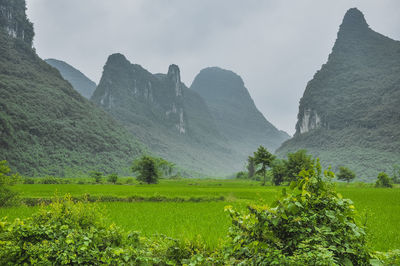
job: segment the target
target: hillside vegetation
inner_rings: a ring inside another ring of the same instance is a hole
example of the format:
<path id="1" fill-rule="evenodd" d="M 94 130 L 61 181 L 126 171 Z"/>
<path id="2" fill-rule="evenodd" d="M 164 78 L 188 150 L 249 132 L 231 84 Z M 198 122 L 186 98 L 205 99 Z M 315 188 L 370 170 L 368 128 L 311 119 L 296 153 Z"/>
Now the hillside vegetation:
<path id="1" fill-rule="evenodd" d="M 312 80 L 308 83 L 300 103 L 295 136 L 280 147 L 278 154 L 282 156 L 288 152 L 293 152 L 299 149 L 306 149 L 314 155 L 320 157 L 324 165 L 332 165 L 336 171 L 340 165 L 348 165 L 364 180 L 369 180 L 382 171 L 389 171 L 394 164 L 400 164 L 400 74 L 400 43 L 382 35 L 370 29 L 364 18 L 363 14 L 357 9 L 350 9 L 346 14 L 340 27 L 336 41 L 327 63 L 317 72 Z"/>
<path id="2" fill-rule="evenodd" d="M 4 20 L 5 14 L 1 13 L 0 36 L 0 149 L 1 157 L 9 162 L 12 169 L 24 175 L 57 175 L 62 176 L 93 169 L 100 169 L 105 172 L 120 171 L 129 167 L 131 162 L 141 149 L 132 136 L 103 111 L 77 93 L 68 82 L 63 79 L 57 70 L 47 64 L 37 56 L 31 45 L 31 38 L 27 39 L 27 35 L 11 34 Z M 16 22 L 25 25 L 27 32 L 33 32 L 32 25 L 27 19 L 25 13 L 25 1 L 2 1 L 1 7 L 9 8 L 13 13 L 18 15 L 12 16 Z"/>
<path id="3" fill-rule="evenodd" d="M 64 79 L 71 83 L 74 89 L 80 93 L 83 96 L 88 99 L 90 98 L 96 88 L 96 83 L 91 80 L 81 72 L 70 65 L 63 61 L 58 60 L 54 59 L 46 59 L 45 62 L 49 64 L 58 70 Z"/>

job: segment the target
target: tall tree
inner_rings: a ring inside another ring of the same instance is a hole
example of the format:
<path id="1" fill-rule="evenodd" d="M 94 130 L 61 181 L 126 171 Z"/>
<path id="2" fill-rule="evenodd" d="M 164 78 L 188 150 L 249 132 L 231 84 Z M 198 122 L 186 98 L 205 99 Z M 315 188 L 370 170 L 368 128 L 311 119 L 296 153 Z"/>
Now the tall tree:
<path id="1" fill-rule="evenodd" d="M 263 185 L 267 184 L 266 183 L 266 174 L 267 168 L 271 167 L 273 160 L 274 162 L 275 156 L 270 153 L 265 147 L 261 146 L 260 146 L 256 152 L 254 152 L 254 163 L 256 166 L 261 165 L 260 169 L 255 173 L 257 173 L 261 174 L 264 178 L 263 181 Z"/>

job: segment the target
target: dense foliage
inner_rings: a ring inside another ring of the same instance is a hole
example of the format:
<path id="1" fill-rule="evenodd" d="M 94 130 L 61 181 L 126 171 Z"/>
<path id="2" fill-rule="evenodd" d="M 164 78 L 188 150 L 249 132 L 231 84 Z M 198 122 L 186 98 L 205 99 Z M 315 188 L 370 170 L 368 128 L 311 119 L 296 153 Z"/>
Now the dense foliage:
<path id="1" fill-rule="evenodd" d="M 368 264 L 370 258 L 369 251 L 366 246 L 366 236 L 363 226 L 359 224 L 353 204 L 350 200 L 344 199 L 337 193 L 329 180 L 335 175 L 329 171 L 322 172 L 319 161 L 311 169 L 301 171 L 298 181 L 293 181 L 288 190 L 283 189 L 281 197 L 269 207 L 263 206 L 253 206 L 249 207 L 250 214 L 244 214 L 228 209 L 233 220 L 233 226 L 230 231 L 232 241 L 227 249 L 228 261 L 233 264 L 260 265 L 357 265 Z"/>
<path id="2" fill-rule="evenodd" d="M 327 63 L 315 74 L 312 80 L 308 83 L 300 103 L 298 116 L 297 131 L 293 139 L 283 144 L 277 153 L 281 156 L 300 149 L 306 149 L 314 155 L 320 158 L 323 165 L 331 165 L 335 171 L 342 165 L 346 165 L 352 169 L 360 180 L 371 181 L 382 171 L 388 172 L 393 164 L 400 164 L 399 152 L 400 148 L 400 91 L 400 43 L 378 33 L 369 28 L 362 13 L 356 9 L 350 9 L 346 14 L 340 27 L 336 41 Z"/>
<path id="3" fill-rule="evenodd" d="M 47 207 L 43 207 L 33 216 L 24 220 L 17 219 L 11 223 L 4 220 L 0 221 L 0 265 L 30 264 L 37 265 L 169 265 L 175 265 L 185 258 L 190 257 L 192 251 L 189 246 L 185 246 L 173 239 L 161 236 L 156 239 L 145 239 L 135 232 L 126 233 L 113 224 L 107 224 L 101 211 L 94 205 L 80 202 L 75 203 L 68 198 L 57 200 Z"/>
<path id="4" fill-rule="evenodd" d="M 299 183 L 293 184 L 278 198 L 278 205 L 262 206 L 251 206 L 250 210 L 257 210 L 261 222 L 271 218 L 270 222 L 260 223 L 252 212 L 239 214 L 243 227 L 254 228 L 253 232 L 280 232 L 280 236 L 273 239 L 272 247 L 280 246 L 281 242 L 290 247 L 288 238 L 293 237 L 295 243 L 302 240 L 301 236 L 296 238 L 301 233 L 307 235 L 309 229 L 313 230 L 308 235 L 312 241 L 324 240 L 312 247 L 311 252 L 307 250 L 307 242 L 292 256 L 285 254 L 277 258 L 281 251 L 273 251 L 265 254 L 265 243 L 261 241 L 257 244 L 240 249 L 239 240 L 258 237 L 239 229 L 235 219 L 230 232 L 231 240 L 224 244 L 218 241 L 225 237 L 229 224 L 229 218 L 222 212 L 226 202 L 215 202 L 210 196 L 225 195 L 234 206 L 242 212 L 243 204 L 233 203 L 232 197 L 256 204 L 276 199 L 276 188 L 255 186 L 255 182 L 231 180 L 162 180 L 160 185 L 153 186 L 141 185 L 129 186 L 103 185 L 83 186 L 90 189 L 91 196 L 87 196 L 88 202 L 75 204 L 68 200 L 57 200 L 47 207 L 42 207 L 39 214 L 46 214 L 46 219 L 25 218 L 10 223 L 3 219 L 0 223 L 0 243 L 2 248 L 4 241 L 6 249 L 0 249 L 1 266 L 9 259 L 11 265 L 18 255 L 7 253 L 10 249 L 28 252 L 29 260 L 39 258 L 44 264 L 47 260 L 60 261 L 67 255 L 74 258 L 74 252 L 82 257 L 94 259 L 92 264 L 161 264 L 222 265 L 251 264 L 251 260 L 240 257 L 246 252 L 259 252 L 252 254 L 254 258 L 270 257 L 276 263 L 295 265 L 325 264 L 335 259 L 331 251 L 347 244 L 338 240 L 342 236 L 337 230 L 342 225 L 340 211 L 335 209 L 332 214 L 340 221 L 335 220 L 331 214 L 336 202 L 340 204 L 340 196 L 334 193 L 336 199 L 328 200 L 323 195 L 310 197 L 299 188 Z M 375 241 L 365 244 L 379 250 L 398 247 L 399 241 L 393 232 L 397 232 L 397 189 L 387 190 L 370 187 L 359 188 L 356 184 L 350 186 L 339 184 L 341 191 L 355 199 L 358 208 L 367 207 L 375 213 L 367 219 L 369 239 Z M 87 220 L 83 215 L 97 218 L 93 219 L 107 228 L 113 228 L 122 235 L 118 247 L 111 243 L 107 252 L 97 236 L 108 236 L 104 233 L 98 234 L 95 225 L 81 230 L 70 221 Z M 58 185 L 37 186 L 19 185 L 19 191 L 24 191 L 24 196 L 53 196 L 55 191 L 73 191 L 73 201 L 81 200 L 82 186 Z M 400 260 L 400 251 L 394 250 L 387 252 L 370 252 L 372 265 L 397 265 Z M 16 208 L 0 208 L 0 216 L 19 217 L 28 217 L 37 210 L 23 206 Z M 110 203 L 98 201 L 119 201 L 115 195 L 128 196 L 127 191 L 138 193 L 147 198 L 138 199 L 158 202 L 114 202 Z M 141 230 L 143 234 L 124 232 L 106 222 L 111 220 L 129 230 Z M 348 200 L 343 200 L 342 210 L 350 209 L 353 217 L 355 212 Z M 324 236 L 330 240 L 339 242 L 330 246 L 328 250 L 321 248 L 326 240 Z M 195 201 L 194 196 L 203 195 L 208 189 L 210 200 L 203 199 Z M 159 235 L 149 238 L 145 238 L 159 232 L 182 240 L 178 241 Z M 57 202 L 66 205 L 60 209 L 65 213 L 61 215 L 54 208 Z M 345 240 L 350 240 L 356 237 L 353 231 L 342 231 L 347 234 Z M 310 180 L 307 191 L 314 191 L 310 186 L 317 188 L 319 184 Z M 65 244 L 66 238 L 70 232 L 75 244 Z M 81 250 L 84 240 L 96 244 L 97 248 L 91 245 Z M 325 189 L 333 189 L 332 184 L 320 184 Z M 49 240 L 56 237 L 65 241 L 53 243 Z M 287 230 L 273 226 L 275 220 Z M 172 198 L 186 196 L 189 202 Z M 89 238 L 81 240 L 76 232 L 82 232 L 83 236 Z M 294 211 L 289 203 L 295 203 L 298 212 Z M 268 234 L 260 235 L 260 238 L 269 240 Z M 64 257 L 54 258 L 56 251 Z M 120 252 L 117 259 L 112 250 Z M 351 224 L 351 220 L 348 216 L 346 221 Z M 313 210 L 311 202 L 317 205 Z M 232 252 L 238 246 L 239 252 Z M 297 200 L 304 208 L 298 207 Z M 86 229 L 93 234 L 85 234 Z M 102 262 L 98 262 L 100 252 Z M 319 203 L 310 200 L 320 199 Z M 105 221 L 105 208 L 108 216 Z M 237 213 L 228 208 L 230 213 Z M 318 166 L 314 171 L 319 173 Z M 96 199 L 95 195 L 103 195 Z M 43 226 L 37 225 L 39 220 Z M 210 238 L 214 240 L 210 246 Z M 67 229 L 62 225 L 69 225 Z M 96 214 L 90 215 L 93 210 Z M 349 246 L 354 247 L 350 241 Z"/>
<path id="5" fill-rule="evenodd" d="M 133 136 L 126 131 L 108 115 L 85 99 L 74 90 L 69 83 L 62 78 L 58 71 L 47 64 L 39 58 L 29 44 L 9 35 L 4 27 L 0 25 L 0 152 L 1 160 L 7 160 L 12 168 L 24 175 L 35 176 L 53 175 L 66 176 L 97 169 L 106 172 L 129 172 L 130 161 L 140 153 L 142 149 L 134 140 Z M 25 18 L 25 8 L 17 15 Z M 25 1 L 5 1 L 18 4 Z"/>

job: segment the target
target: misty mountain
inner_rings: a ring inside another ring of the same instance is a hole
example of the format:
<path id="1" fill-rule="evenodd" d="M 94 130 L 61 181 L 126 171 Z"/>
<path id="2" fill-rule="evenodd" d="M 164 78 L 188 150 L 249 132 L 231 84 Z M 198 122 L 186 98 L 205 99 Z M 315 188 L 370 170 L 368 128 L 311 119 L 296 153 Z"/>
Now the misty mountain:
<path id="1" fill-rule="evenodd" d="M 113 54 L 108 59 L 105 65 L 102 77 L 98 86 L 91 99 L 127 127 L 131 133 L 145 144 L 151 152 L 175 163 L 179 166 L 194 173 L 205 173 L 210 175 L 227 174 L 239 169 L 241 165 L 240 156 L 232 152 L 219 132 L 204 100 L 195 92 L 187 88 L 181 81 L 179 67 L 175 65 L 170 65 L 167 74 L 152 74 L 138 64 L 133 64 L 120 54 Z"/>
<path id="2" fill-rule="evenodd" d="M 195 78 L 190 88 L 198 93 L 204 98 L 206 103 L 209 107 L 218 129 L 225 138 L 229 141 L 229 145 L 238 152 L 249 155 L 256 150 L 259 145 L 263 145 L 272 151 L 278 148 L 282 142 L 289 138 L 288 134 L 279 130 L 269 122 L 265 118 L 255 105 L 241 77 L 233 72 L 216 67 L 212 67 L 201 70 Z"/>
<path id="3" fill-rule="evenodd" d="M 63 61 L 54 59 L 45 59 L 45 62 L 49 64 L 58 70 L 64 79 L 71 83 L 74 89 L 80 93 L 83 96 L 89 100 L 93 93 L 96 88 L 96 83 L 91 80 L 81 72 L 75 68 Z"/>
<path id="4" fill-rule="evenodd" d="M 116 172 L 124 169 L 128 169 L 132 161 L 141 151 L 141 146 L 134 141 L 132 136 L 106 113 L 83 97 L 60 75 L 59 71 L 49 65 L 39 58 L 32 47 L 32 41 L 34 33 L 32 24 L 27 18 L 25 13 L 26 5 L 24 0 L 0 1 L 0 148 L 1 160 L 7 160 L 12 168 L 24 175 L 32 176 L 39 175 L 57 175 L 61 176 L 93 170 L 98 170 L 106 172 Z"/>
<path id="5" fill-rule="evenodd" d="M 390 171 L 392 164 L 400 164 L 400 42 L 393 40 L 370 29 L 362 13 L 354 8 L 347 11 L 339 30 L 336 41 L 327 61 L 308 83 L 300 103 L 295 137 L 284 143 L 278 151 L 280 155 L 300 149 L 306 149 L 311 153 L 321 158 L 324 165 L 332 165 L 335 171 L 340 165 L 346 165 L 353 169 L 365 180 L 375 178 L 380 171 Z"/>

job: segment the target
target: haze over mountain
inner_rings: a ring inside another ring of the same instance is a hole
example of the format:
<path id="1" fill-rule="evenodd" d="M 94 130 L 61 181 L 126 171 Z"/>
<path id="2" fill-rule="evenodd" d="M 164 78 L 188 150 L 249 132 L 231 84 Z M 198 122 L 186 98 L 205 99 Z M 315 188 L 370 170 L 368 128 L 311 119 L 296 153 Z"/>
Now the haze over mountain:
<path id="1" fill-rule="evenodd" d="M 374 179 L 380 170 L 389 172 L 392 165 L 400 163 L 400 42 L 393 40 L 370 29 L 363 15 L 358 9 L 352 8 L 346 14 L 340 27 L 337 38 L 327 63 L 315 74 L 313 79 L 308 83 L 300 103 L 295 137 L 284 143 L 278 151 L 280 155 L 303 148 L 322 159 L 324 164 L 333 166 L 335 171 L 340 165 L 346 165 L 355 170 L 363 180 Z"/>
<path id="2" fill-rule="evenodd" d="M 154 153 L 194 172 L 204 172 L 208 174 L 225 173 L 231 173 L 232 162 L 239 162 L 227 148 L 215 125 L 212 117 L 202 98 L 196 93 L 187 88 L 180 80 L 180 68 L 175 65 L 170 65 L 167 74 L 152 74 L 139 65 L 130 63 L 122 54 L 112 54 L 105 64 L 102 78 L 91 100 L 103 108 L 123 124 Z"/>
<path id="3" fill-rule="evenodd" d="M 268 122 L 256 108 L 240 78 L 232 72 L 219 69 L 216 75 L 206 77 L 202 75 L 208 71 L 201 71 L 198 80 L 206 79 L 209 84 L 195 82 L 192 89 L 187 88 L 180 80 L 180 69 L 175 65 L 170 65 L 167 74 L 152 74 L 139 65 L 130 63 L 122 54 L 113 54 L 108 59 L 100 82 L 91 100 L 106 110 L 123 124 L 139 139 L 148 146 L 149 150 L 173 162 L 186 169 L 211 175 L 226 175 L 242 169 L 245 159 L 261 144 L 265 144 L 273 150 L 289 136 L 279 131 Z M 214 94 L 207 97 L 206 101 L 197 93 L 202 90 L 215 89 L 214 84 L 220 85 Z M 221 104 L 216 108 L 210 104 L 213 96 Z M 221 75 L 228 82 L 221 84 L 220 81 Z M 215 111 L 220 111 L 229 115 L 221 116 Z M 233 73 L 225 77 L 224 73 Z M 204 86 L 201 88 L 195 84 Z M 236 103 L 238 108 L 234 109 Z"/>
<path id="4" fill-rule="evenodd" d="M 45 59 L 45 62 L 49 64 L 60 71 L 60 73 L 64 79 L 70 82 L 74 89 L 80 93 L 83 96 L 89 100 L 93 93 L 96 88 L 96 83 L 91 80 L 87 77 L 81 72 L 67 63 L 63 61 L 54 59 Z"/>
<path id="5" fill-rule="evenodd" d="M 265 118 L 256 107 L 241 77 L 231 71 L 222 69 L 217 67 L 211 67 L 202 70 L 195 78 L 190 88 L 194 91 L 198 92 L 205 100 L 210 109 L 219 131 L 229 142 L 230 147 L 233 147 L 238 153 L 251 154 L 256 150 L 259 145 L 263 145 L 273 151 L 279 147 L 281 143 L 290 137 L 287 133 L 279 130 L 269 122 Z"/>
<path id="6" fill-rule="evenodd" d="M 12 168 L 24 175 L 32 176 L 39 175 L 56 175 L 61 176 L 93 170 L 98 170 L 106 172 L 122 171 L 129 168 L 132 161 L 142 150 L 141 146 L 137 144 L 132 136 L 106 113 L 87 100 L 74 90 L 68 82 L 63 79 L 58 71 L 39 58 L 32 47 L 32 41 L 34 34 L 32 23 L 28 20 L 25 14 L 25 0 L 0 1 L 0 148 L 1 160 L 7 160 Z"/>

